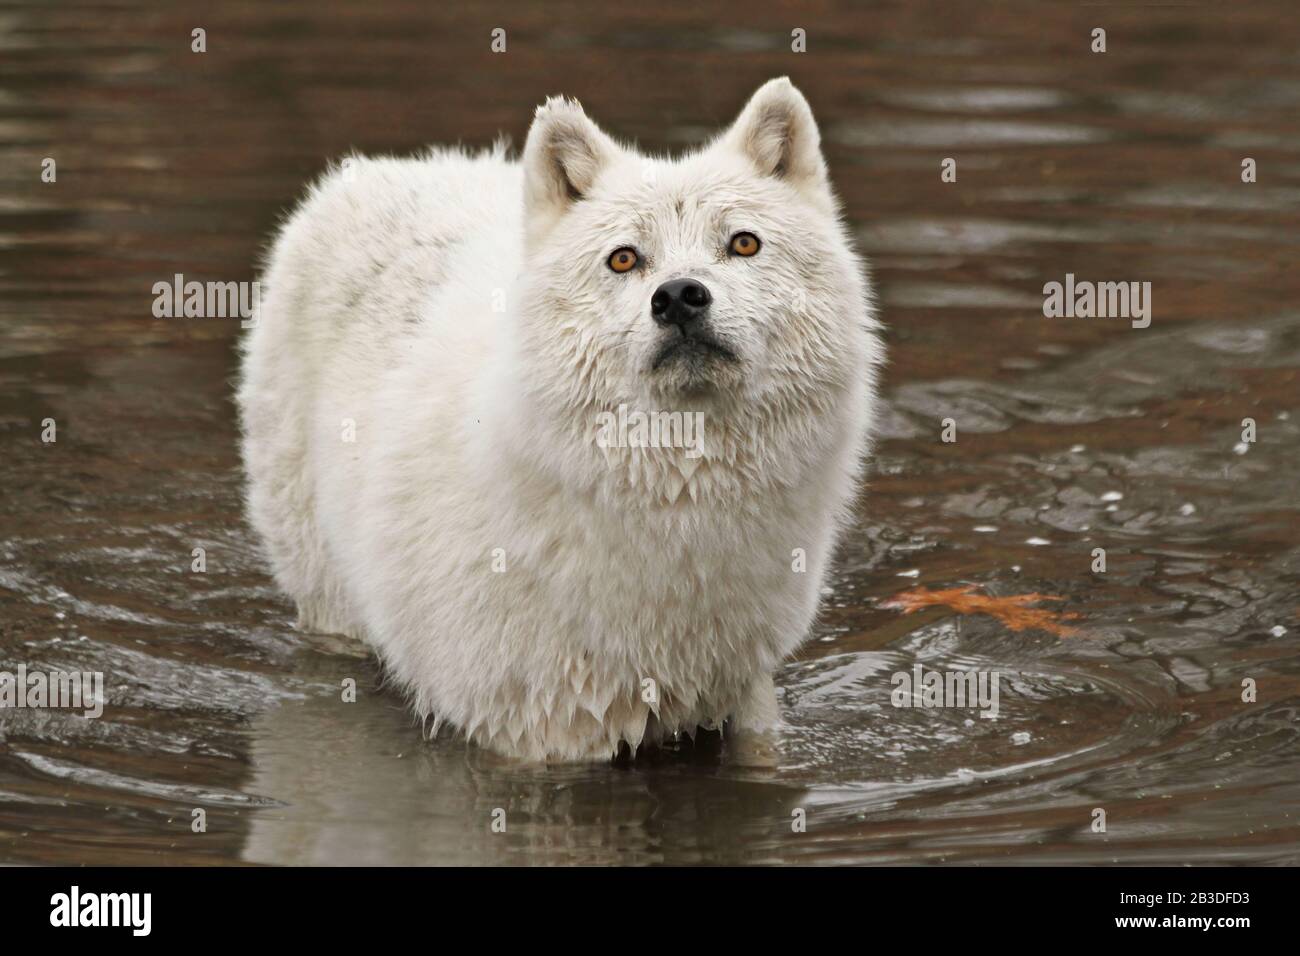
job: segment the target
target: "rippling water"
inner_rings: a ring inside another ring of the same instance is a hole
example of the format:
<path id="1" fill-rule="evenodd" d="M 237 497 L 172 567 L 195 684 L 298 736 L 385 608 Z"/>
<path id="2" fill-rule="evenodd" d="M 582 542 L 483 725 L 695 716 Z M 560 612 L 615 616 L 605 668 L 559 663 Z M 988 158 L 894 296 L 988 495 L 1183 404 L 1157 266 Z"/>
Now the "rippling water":
<path id="1" fill-rule="evenodd" d="M 303 5 L 122 3 L 111 9 L 22 2 L 0 13 L 0 669 L 103 671 L 109 705 L 97 721 L 66 710 L 0 710 L 0 861 L 80 863 L 213 862 L 1300 862 L 1300 627 L 1297 471 L 1300 464 L 1300 18 L 1288 2 L 1201 9 L 887 6 L 746 7 L 744 27 L 719 25 L 704 12 L 547 5 L 545 14 L 506 7 L 327 1 Z M 834 176 L 878 282 L 889 336 L 886 435 L 814 637 L 778 677 L 787 727 L 774 766 L 748 767 L 713 737 L 627 764 L 575 769 L 517 768 L 448 738 L 427 742 L 367 658 L 339 638 L 295 633 L 291 606 L 271 587 L 242 518 L 230 386 L 237 319 L 153 319 L 151 285 L 171 278 L 246 281 L 276 219 L 328 157 L 523 134 L 533 105 L 550 92 L 575 94 L 608 129 L 660 150 L 697 142 L 732 116 L 752 87 L 781 72 L 793 76 L 817 110 Z M 1000 714 L 891 706 L 891 674 L 916 667 L 1000 672 Z M 1043 282 L 1079 279 L 1152 282 L 1153 323 L 1042 317 Z M 908 614 L 887 602 L 919 588 L 1001 597 L 1033 593 L 1064 634 L 930 602 Z M 1108 53 L 1087 51 L 1092 27 L 1107 28 Z M 808 54 L 789 53 L 791 28 L 808 30 Z M 489 53 L 489 30 L 507 28 L 507 53 Z M 208 53 L 190 53 L 192 28 L 206 29 Z M 942 158 L 957 159 L 958 182 L 940 182 Z M 1245 156 L 1258 161 L 1258 183 L 1239 181 Z M 940 442 L 941 419 L 959 423 L 957 442 Z M 357 703 L 339 702 L 344 679 L 358 681 Z M 57 182 L 40 181 L 43 158 L 57 160 Z M 45 418 L 58 422 L 58 442 L 40 441 Z M 1107 549 L 1107 572 L 1091 572 L 1095 547 Z M 192 833 L 193 809 L 206 809 L 207 833 Z M 1245 417 L 1257 421 L 1257 442 L 1241 442 Z M 496 808 L 507 811 L 506 833 L 489 829 Z"/>

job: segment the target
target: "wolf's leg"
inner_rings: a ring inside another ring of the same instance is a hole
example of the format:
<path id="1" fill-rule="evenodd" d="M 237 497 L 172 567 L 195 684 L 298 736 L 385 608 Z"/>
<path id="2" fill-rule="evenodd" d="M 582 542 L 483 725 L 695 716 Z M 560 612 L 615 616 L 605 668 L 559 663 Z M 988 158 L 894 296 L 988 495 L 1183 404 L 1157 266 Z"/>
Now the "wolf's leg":
<path id="1" fill-rule="evenodd" d="M 771 675 L 763 675 L 752 682 L 743 701 L 730 722 L 731 736 L 729 742 L 729 751 L 733 760 L 749 766 L 773 767 L 777 764 L 779 730 L 781 723 L 774 682 Z"/>

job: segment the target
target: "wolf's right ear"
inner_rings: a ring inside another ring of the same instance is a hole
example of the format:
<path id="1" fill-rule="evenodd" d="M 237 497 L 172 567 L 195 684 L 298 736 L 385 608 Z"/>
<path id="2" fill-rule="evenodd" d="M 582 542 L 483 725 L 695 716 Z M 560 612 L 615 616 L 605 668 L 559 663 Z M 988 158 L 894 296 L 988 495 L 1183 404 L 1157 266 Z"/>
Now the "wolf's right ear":
<path id="1" fill-rule="evenodd" d="M 616 158 L 620 151 L 619 147 L 589 119 L 577 102 L 560 97 L 552 97 L 537 109 L 523 152 L 524 190 L 526 228 L 530 236 L 542 234 L 574 203 L 584 198 L 603 169 Z"/>

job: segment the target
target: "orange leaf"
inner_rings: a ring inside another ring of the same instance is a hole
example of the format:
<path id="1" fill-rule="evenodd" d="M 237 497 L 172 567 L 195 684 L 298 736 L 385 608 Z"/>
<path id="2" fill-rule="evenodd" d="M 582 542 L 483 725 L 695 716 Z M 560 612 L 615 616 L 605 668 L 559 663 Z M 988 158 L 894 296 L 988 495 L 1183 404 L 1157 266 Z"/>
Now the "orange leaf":
<path id="1" fill-rule="evenodd" d="M 1078 619 L 1078 614 L 1031 607 L 1036 602 L 1065 600 L 1060 597 L 1035 593 L 999 596 L 978 593 L 973 586 L 968 585 L 955 588 L 934 590 L 916 588 L 896 595 L 880 606 L 911 613 L 926 607 L 945 606 L 964 614 L 979 613 L 993 616 L 1013 631 L 1037 629 L 1063 637 L 1075 635 L 1079 631 L 1061 622 L 1067 619 Z"/>

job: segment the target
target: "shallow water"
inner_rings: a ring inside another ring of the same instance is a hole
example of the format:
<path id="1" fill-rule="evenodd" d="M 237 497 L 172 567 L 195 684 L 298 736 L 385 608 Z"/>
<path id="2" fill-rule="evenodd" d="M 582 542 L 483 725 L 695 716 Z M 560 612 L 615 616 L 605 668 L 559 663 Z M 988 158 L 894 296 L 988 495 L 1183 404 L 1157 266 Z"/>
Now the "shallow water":
<path id="1" fill-rule="evenodd" d="M 296 8 L 252 2 L 204 8 L 125 2 L 108 11 L 21 2 L 0 14 L 0 669 L 103 671 L 109 705 L 97 721 L 66 710 L 0 710 L 0 862 L 209 863 L 1300 862 L 1300 614 L 1297 603 L 1297 440 L 1300 436 L 1300 19 L 1290 3 L 1142 9 L 886 6 L 866 14 L 828 5 L 815 16 L 748 4 L 744 28 L 714 24 L 705 13 L 547 5 L 546 15 L 480 7 L 327 1 Z M 847 212 L 878 281 L 890 348 L 885 429 L 862 505 L 810 643 L 778 676 L 787 726 L 774 767 L 746 767 L 715 737 L 619 765 L 572 769 L 518 768 L 444 737 L 429 744 L 365 656 L 337 637 L 295 633 L 291 606 L 270 585 L 243 520 L 230 388 L 238 319 L 153 319 L 154 281 L 250 279 L 261 244 L 305 180 L 346 150 L 407 152 L 434 141 L 488 142 L 501 130 L 521 142 L 532 106 L 549 92 L 571 92 L 610 130 L 660 150 L 695 143 L 731 116 L 760 81 L 787 71 L 811 98 Z M 916 666 L 1000 672 L 1000 714 L 891 706 L 891 675 Z M 1042 317 L 1042 285 L 1065 277 L 1153 283 L 1153 323 Z M 1043 594 L 1044 628 L 931 603 L 910 613 L 886 603 L 908 591 L 965 588 L 978 597 Z M 808 54 L 787 52 L 791 27 L 808 29 Z M 1109 53 L 1088 53 L 1089 30 L 1107 27 Z M 488 52 L 492 27 L 508 29 L 508 53 Z M 1259 183 L 1240 183 L 1242 157 L 1258 161 Z M 192 27 L 207 29 L 208 53 L 189 52 Z M 939 182 L 944 156 L 958 159 L 958 183 Z M 42 158 L 57 159 L 57 183 L 39 181 Z M 958 422 L 957 442 L 940 442 L 941 418 Z M 357 703 L 339 702 L 344 679 L 358 681 Z M 58 442 L 40 441 L 43 419 L 57 420 Z M 191 832 L 193 809 L 206 809 L 207 833 Z M 1240 442 L 1244 417 L 1257 421 L 1257 441 Z M 1107 549 L 1107 572 L 1091 572 L 1095 547 Z M 207 572 L 190 571 L 195 547 L 206 549 Z"/>

